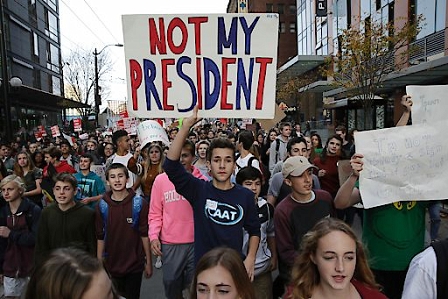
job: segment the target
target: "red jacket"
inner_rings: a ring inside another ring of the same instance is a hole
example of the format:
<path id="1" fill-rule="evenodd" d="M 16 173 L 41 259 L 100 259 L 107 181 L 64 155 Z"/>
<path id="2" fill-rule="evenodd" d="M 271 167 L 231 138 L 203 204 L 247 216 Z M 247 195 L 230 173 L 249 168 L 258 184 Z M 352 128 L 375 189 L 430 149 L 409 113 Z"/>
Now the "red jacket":
<path id="1" fill-rule="evenodd" d="M 352 278 L 351 282 L 352 284 L 356 289 L 360 295 L 362 299 L 388 299 L 388 297 L 387 297 L 378 290 L 377 289 L 373 289 L 366 285 Z M 288 299 L 292 298 L 292 294 L 293 288 L 292 286 L 288 286 L 286 294 L 283 297 L 284 299 Z"/>
<path id="2" fill-rule="evenodd" d="M 60 161 L 58 165 L 56 166 L 53 165 L 57 173 L 66 172 L 73 174 L 77 172 L 72 166 L 67 163 L 67 161 Z M 43 172 L 43 176 L 48 176 L 48 167 L 49 167 L 48 165 L 44 167 Z"/>

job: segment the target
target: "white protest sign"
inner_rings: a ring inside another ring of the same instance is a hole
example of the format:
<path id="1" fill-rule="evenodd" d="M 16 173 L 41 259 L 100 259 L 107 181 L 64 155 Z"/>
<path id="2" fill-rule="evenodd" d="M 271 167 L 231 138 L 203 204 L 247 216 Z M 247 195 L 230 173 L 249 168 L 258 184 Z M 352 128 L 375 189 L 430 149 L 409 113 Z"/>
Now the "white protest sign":
<path id="1" fill-rule="evenodd" d="M 164 128 L 156 121 L 152 120 L 148 120 L 141 123 L 137 128 L 138 137 L 139 139 L 141 148 L 143 148 L 149 143 L 156 141 L 162 141 L 166 145 L 170 144 L 168 137 Z"/>
<path id="2" fill-rule="evenodd" d="M 446 180 L 448 176 L 448 138 L 440 138 L 442 132 L 448 125 L 447 120 L 441 122 L 399 127 L 355 133 L 356 146 L 357 152 L 364 154 L 364 166 L 359 179 L 361 195 L 365 209 L 403 200 L 434 200 L 448 198 L 448 190 Z"/>
<path id="3" fill-rule="evenodd" d="M 107 183 L 105 173 L 105 166 L 101 165 L 91 165 L 90 170 L 99 176 L 102 180 L 105 185 L 106 187 L 107 185 Z"/>
<path id="4" fill-rule="evenodd" d="M 413 104 L 412 109 L 412 123 L 417 124 L 429 122 L 434 122 L 446 119 L 446 111 L 448 111 L 448 102 L 446 98 L 448 94 L 448 85 L 433 85 L 431 86 L 406 86 L 406 93 L 412 97 Z"/>
<path id="5" fill-rule="evenodd" d="M 189 116 L 194 106 L 198 104 L 201 117 L 218 118 L 222 117 L 243 118 L 249 117 L 260 119 L 273 118 L 275 109 L 278 30 L 278 14 L 247 14 L 185 15 L 126 15 L 122 17 L 123 25 L 125 60 L 128 75 L 127 80 L 128 99 L 127 106 L 128 113 L 140 118 L 178 118 Z"/>

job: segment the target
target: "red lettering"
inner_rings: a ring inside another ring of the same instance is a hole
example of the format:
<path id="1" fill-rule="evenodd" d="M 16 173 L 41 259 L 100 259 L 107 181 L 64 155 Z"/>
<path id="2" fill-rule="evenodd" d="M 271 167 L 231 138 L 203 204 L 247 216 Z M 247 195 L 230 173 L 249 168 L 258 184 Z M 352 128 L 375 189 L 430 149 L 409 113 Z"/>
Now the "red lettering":
<path id="1" fill-rule="evenodd" d="M 132 59 L 130 60 L 129 61 L 130 70 L 131 90 L 132 102 L 133 106 L 133 110 L 138 110 L 138 103 L 137 90 L 140 86 L 142 82 L 142 69 L 140 65 L 136 60 Z"/>
<path id="2" fill-rule="evenodd" d="M 201 55 L 201 27 L 202 23 L 207 23 L 208 21 L 208 17 L 192 17 L 188 18 L 188 24 L 194 24 L 195 44 L 195 51 L 196 55 Z"/>
<path id="3" fill-rule="evenodd" d="M 159 28 L 160 36 L 157 30 L 157 26 L 155 22 L 154 18 L 150 18 L 149 21 L 149 36 L 150 48 L 150 52 L 152 55 L 156 55 L 156 49 L 158 50 L 159 54 L 167 54 L 166 49 L 165 27 L 163 18 L 159 18 Z"/>
<path id="4" fill-rule="evenodd" d="M 228 65 L 231 64 L 235 64 L 236 60 L 236 58 L 222 58 L 222 73 L 221 94 L 221 109 L 224 110 L 232 110 L 233 107 L 232 104 L 227 103 L 227 96 L 228 86 L 232 85 L 232 81 L 227 81 L 228 71 Z"/>
<path id="5" fill-rule="evenodd" d="M 162 74 L 162 83 L 163 103 L 163 108 L 165 111 L 168 110 L 174 110 L 174 106 L 172 105 L 168 105 L 168 89 L 172 87 L 172 82 L 168 80 L 168 66 L 171 65 L 175 65 L 175 60 L 173 59 L 163 59 L 161 60 Z"/>
<path id="6" fill-rule="evenodd" d="M 201 63 L 201 58 L 196 58 L 196 66 L 197 84 L 197 104 L 200 110 L 201 108 L 202 110 L 202 88 Z"/>
<path id="7" fill-rule="evenodd" d="M 168 37 L 168 45 L 172 53 L 177 54 L 182 54 L 185 50 L 188 38 L 188 31 L 183 21 L 179 18 L 174 18 L 170 23 L 168 26 L 167 39 Z M 181 30 L 182 40 L 178 47 L 174 44 L 173 37 L 173 32 L 175 28 L 179 28 Z"/>
<path id="8" fill-rule="evenodd" d="M 265 84 L 266 74 L 267 68 L 267 64 L 271 64 L 273 59 L 271 58 L 264 58 L 258 57 L 255 59 L 256 63 L 260 63 L 260 67 L 258 84 L 257 89 L 256 102 L 255 109 L 257 110 L 261 110 L 263 105 L 264 88 Z"/>

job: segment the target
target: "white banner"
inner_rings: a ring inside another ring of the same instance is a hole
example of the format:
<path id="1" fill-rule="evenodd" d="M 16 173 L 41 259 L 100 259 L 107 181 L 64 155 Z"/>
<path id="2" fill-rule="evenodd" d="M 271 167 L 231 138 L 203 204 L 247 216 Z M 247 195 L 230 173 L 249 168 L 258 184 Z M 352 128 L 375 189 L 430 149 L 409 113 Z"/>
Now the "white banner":
<path id="1" fill-rule="evenodd" d="M 164 128 L 156 121 L 152 120 L 148 120 L 141 123 L 137 128 L 137 133 L 140 143 L 141 148 L 143 148 L 149 143 L 156 141 L 162 141 L 165 145 L 169 146 L 170 144 L 168 137 Z"/>
<path id="2" fill-rule="evenodd" d="M 369 131 L 355 133 L 356 146 L 357 152 L 364 155 L 364 166 L 360 176 L 360 190 L 365 208 L 370 208 L 404 200 L 438 200 L 448 198 L 448 190 L 446 180 L 448 176 L 448 138 L 442 136 L 448 125 L 448 120 L 439 122 Z"/>
<path id="3" fill-rule="evenodd" d="M 412 97 L 413 104 L 412 109 L 412 123 L 417 124 L 430 122 L 434 122 L 446 119 L 446 113 L 448 110 L 448 102 L 446 98 L 448 94 L 448 85 L 432 85 L 430 86 L 406 86 L 406 93 Z"/>
<path id="4" fill-rule="evenodd" d="M 277 61 L 278 14 L 254 14 L 192 15 L 126 15 L 122 16 L 124 38 L 125 60 L 128 75 L 127 80 L 128 98 L 127 109 L 129 113 L 139 118 L 180 118 L 190 115 L 195 105 L 199 106 L 201 117 L 226 118 L 257 118 L 265 119 L 274 117 Z"/>

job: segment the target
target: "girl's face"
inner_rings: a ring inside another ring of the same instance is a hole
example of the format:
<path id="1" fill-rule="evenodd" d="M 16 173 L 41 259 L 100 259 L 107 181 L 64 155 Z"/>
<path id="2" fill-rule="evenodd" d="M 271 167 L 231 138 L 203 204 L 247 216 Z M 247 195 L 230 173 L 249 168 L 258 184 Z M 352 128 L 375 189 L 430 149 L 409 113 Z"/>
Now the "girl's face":
<path id="1" fill-rule="evenodd" d="M 110 157 L 114 152 L 114 148 L 112 144 L 107 144 L 104 149 L 104 153 L 106 157 Z"/>
<path id="2" fill-rule="evenodd" d="M 160 162 L 161 158 L 161 154 L 160 150 L 156 147 L 153 147 L 149 149 L 149 157 L 152 165 L 153 164 L 158 164 Z"/>
<path id="3" fill-rule="evenodd" d="M 106 272 L 102 270 L 94 274 L 88 288 L 84 293 L 81 299 L 113 299 L 114 297 L 112 286 L 112 283 Z"/>
<path id="4" fill-rule="evenodd" d="M 319 287 L 327 290 L 347 290 L 350 286 L 350 282 L 354 274 L 356 263 L 356 242 L 348 235 L 341 231 L 333 231 L 319 239 L 317 248 L 315 254 L 311 256 L 312 261 L 318 268 L 320 279 Z"/>
<path id="5" fill-rule="evenodd" d="M 271 133 L 270 131 L 269 137 L 270 141 L 274 141 L 276 139 L 277 135 L 277 133 L 273 131 Z"/>
<path id="6" fill-rule="evenodd" d="M 319 145 L 319 140 L 317 136 L 312 136 L 311 139 L 311 141 L 313 145 L 313 147 L 317 148 Z"/>
<path id="7" fill-rule="evenodd" d="M 232 277 L 229 271 L 221 266 L 219 265 L 214 267 L 203 271 L 198 274 L 197 281 L 196 290 L 198 299 L 224 298 L 227 299 L 236 299 L 240 298 L 234 282 Z"/>
<path id="8" fill-rule="evenodd" d="M 257 136 L 257 140 L 260 145 L 263 143 L 263 139 L 264 139 L 262 134 L 260 134 Z"/>
<path id="9" fill-rule="evenodd" d="M 36 154 L 35 157 L 35 161 L 40 163 L 41 162 L 43 161 L 43 155 L 39 153 L 40 154 Z"/>
<path id="10" fill-rule="evenodd" d="M 28 159 L 26 155 L 24 154 L 18 154 L 17 157 L 17 161 L 20 167 L 25 167 L 29 165 Z"/>
<path id="11" fill-rule="evenodd" d="M 203 159 L 207 158 L 206 157 L 207 150 L 209 146 L 205 144 L 200 144 L 197 151 L 198 151 L 198 154 L 199 158 Z"/>

